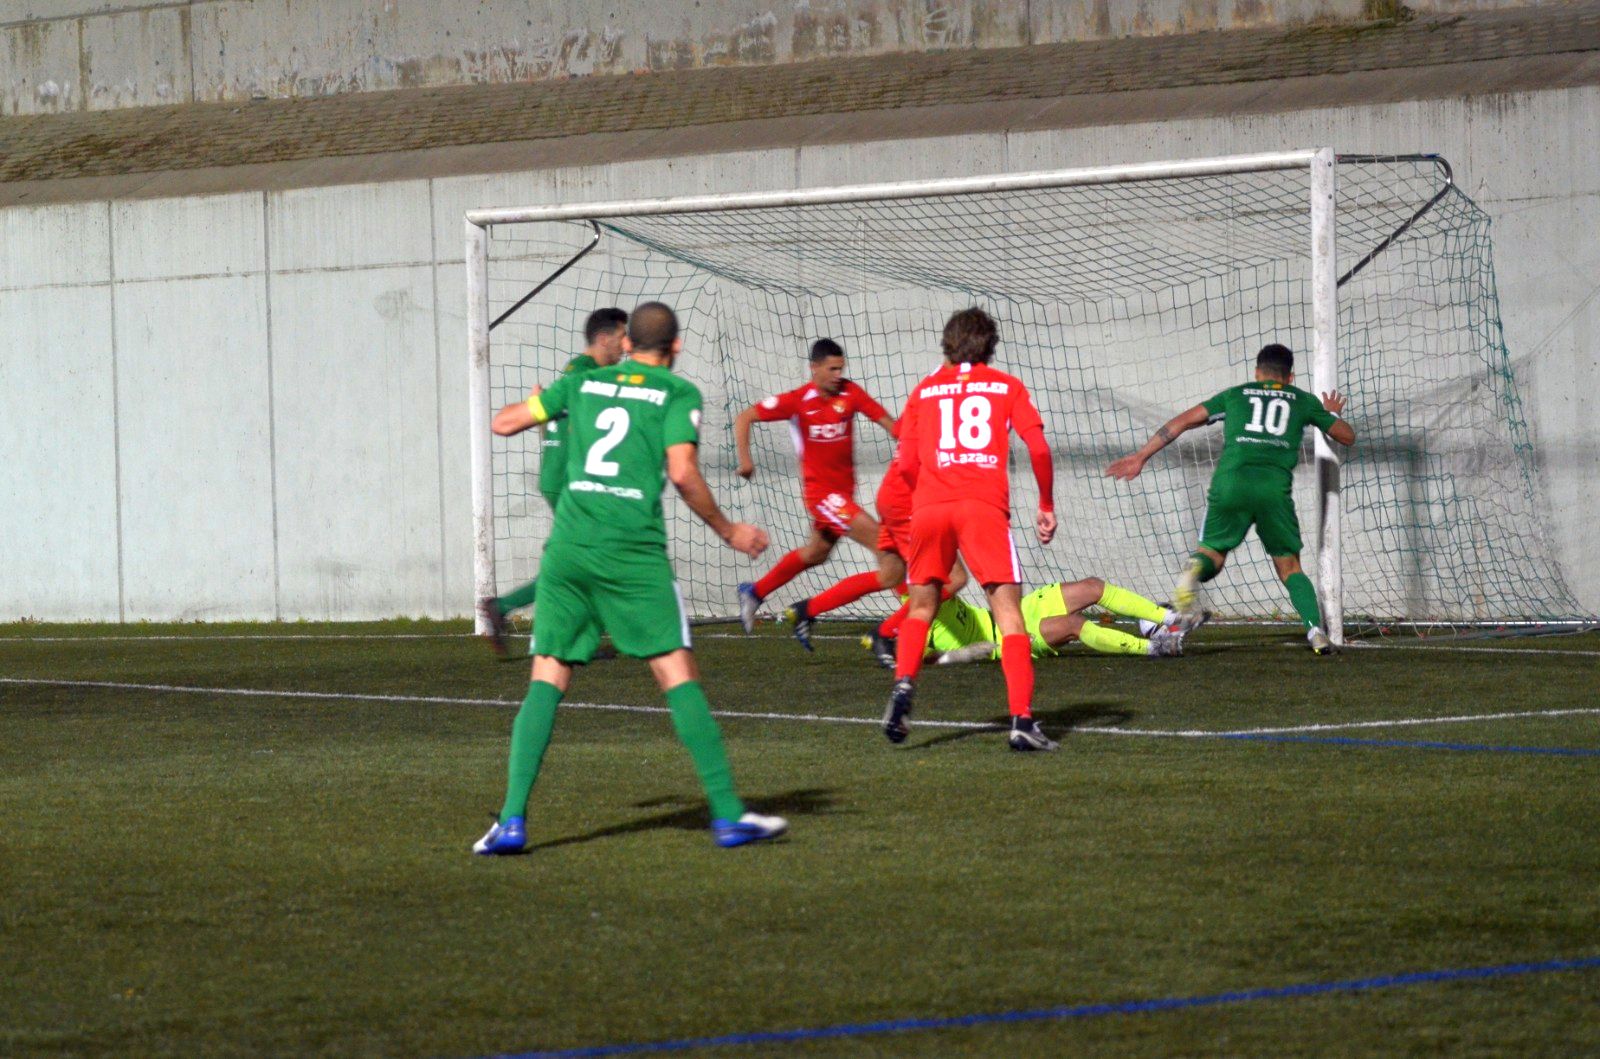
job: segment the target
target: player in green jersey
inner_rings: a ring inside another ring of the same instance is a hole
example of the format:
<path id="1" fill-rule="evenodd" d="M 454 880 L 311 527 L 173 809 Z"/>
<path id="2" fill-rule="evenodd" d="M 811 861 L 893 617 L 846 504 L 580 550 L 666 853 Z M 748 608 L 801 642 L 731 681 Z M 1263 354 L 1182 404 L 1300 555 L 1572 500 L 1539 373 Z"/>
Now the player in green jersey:
<path id="1" fill-rule="evenodd" d="M 585 325 L 586 350 L 566 363 L 562 373 L 569 374 L 617 364 L 622 359 L 628 314 L 620 308 L 608 307 L 590 312 Z M 512 611 L 534 604 L 538 579 L 534 579 L 503 595 L 479 600 L 478 609 L 489 629 L 486 638 L 497 653 L 506 653 L 507 617 Z M 539 479 L 539 491 L 553 512 L 565 487 L 567 474 L 560 422 L 544 424 Z M 520 419 L 520 411 L 526 408 L 526 400 L 502 407 L 491 425 L 495 432 L 504 436 L 521 432 L 507 427 Z"/>
<path id="2" fill-rule="evenodd" d="M 1181 656 L 1187 631 L 1176 612 L 1130 591 L 1094 577 L 1042 587 L 1021 598 L 1020 607 L 1034 658 L 1056 657 L 1075 639 L 1099 653 L 1160 657 Z M 956 597 L 942 603 L 930 627 L 926 656 L 942 665 L 999 659 L 1000 633 L 991 613 Z M 1097 605 L 1114 614 L 1139 620 L 1141 630 L 1149 629 L 1148 638 L 1103 625 L 1084 616 L 1085 609 Z"/>
<path id="3" fill-rule="evenodd" d="M 775 837 L 786 831 L 786 821 L 747 811 L 735 791 L 717 725 L 700 685 L 685 612 L 668 556 L 661 493 L 670 479 L 689 508 L 735 550 L 754 558 L 768 547 L 767 533 L 752 525 L 733 522 L 722 514 L 698 467 L 697 451 L 702 399 L 697 387 L 670 371 L 682 345 L 674 312 L 654 301 L 638 307 L 630 321 L 627 347 L 632 359 L 615 366 L 564 375 L 547 390 L 530 397 L 520 413 L 508 413 L 505 427 L 523 429 L 565 417 L 569 476 L 542 559 L 540 597 L 535 619 L 535 653 L 529 690 L 512 728 L 506 798 L 497 822 L 473 847 L 481 855 L 520 853 L 526 850 L 525 810 L 554 726 L 556 708 L 570 684 L 573 667 L 591 660 L 603 631 L 610 634 L 618 653 L 646 660 L 667 700 L 676 732 L 688 749 L 711 806 L 712 831 L 719 846 L 732 846 Z"/>
<path id="4" fill-rule="evenodd" d="M 1307 630 L 1307 640 L 1318 655 L 1333 648 L 1324 629 L 1316 591 L 1300 564 L 1301 536 L 1291 493 L 1304 430 L 1313 426 L 1343 446 L 1355 442 L 1355 430 L 1339 416 L 1346 402 L 1337 391 L 1318 397 L 1293 386 L 1293 352 L 1277 343 L 1264 346 L 1257 357 L 1255 381 L 1231 387 L 1165 423 L 1139 451 L 1111 463 L 1106 473 L 1121 480 L 1133 480 L 1148 459 L 1184 432 L 1221 418 L 1226 438 L 1208 493 L 1208 509 L 1201 539 L 1175 591 L 1174 602 L 1185 615 L 1197 613 L 1198 585 L 1214 578 L 1223 567 L 1227 554 L 1241 543 L 1252 523 Z"/>

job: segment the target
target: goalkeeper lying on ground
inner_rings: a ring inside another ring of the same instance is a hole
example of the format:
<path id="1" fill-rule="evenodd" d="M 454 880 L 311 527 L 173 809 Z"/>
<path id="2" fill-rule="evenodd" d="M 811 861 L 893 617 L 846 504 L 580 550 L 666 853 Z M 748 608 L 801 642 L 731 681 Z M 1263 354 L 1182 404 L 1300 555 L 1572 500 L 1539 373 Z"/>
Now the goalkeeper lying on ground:
<path id="1" fill-rule="evenodd" d="M 1188 618 L 1130 591 L 1093 577 L 1076 581 L 1050 585 L 1031 592 L 1021 600 L 1021 610 L 1034 658 L 1053 657 L 1074 639 L 1101 653 L 1169 657 L 1181 655 L 1185 636 L 1209 617 L 1202 612 Z M 999 634 L 991 613 L 956 597 L 943 602 L 930 627 L 927 656 L 942 665 L 998 658 Z M 1106 626 L 1084 616 L 1082 611 L 1096 604 L 1116 615 L 1137 619 L 1150 631 L 1148 639 Z"/>

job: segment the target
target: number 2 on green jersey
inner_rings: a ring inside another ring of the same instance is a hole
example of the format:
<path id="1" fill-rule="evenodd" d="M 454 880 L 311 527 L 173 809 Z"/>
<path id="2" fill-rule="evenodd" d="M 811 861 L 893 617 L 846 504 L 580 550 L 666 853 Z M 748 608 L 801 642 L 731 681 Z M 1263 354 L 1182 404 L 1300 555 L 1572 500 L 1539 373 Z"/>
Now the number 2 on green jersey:
<path id="1" fill-rule="evenodd" d="M 1274 398 L 1264 401 L 1261 397 L 1252 395 L 1247 398 L 1251 403 L 1253 409 L 1251 418 L 1244 429 L 1250 432 L 1259 433 L 1265 432 L 1277 436 L 1284 435 L 1288 426 L 1290 415 L 1290 406 L 1288 401 L 1282 398 Z"/>
<path id="2" fill-rule="evenodd" d="M 626 409 L 613 406 L 602 409 L 596 418 L 595 427 L 607 432 L 589 448 L 584 466 L 585 474 L 600 477 L 615 477 L 619 471 L 619 464 L 604 458 L 624 440 L 630 425 L 630 418 Z"/>

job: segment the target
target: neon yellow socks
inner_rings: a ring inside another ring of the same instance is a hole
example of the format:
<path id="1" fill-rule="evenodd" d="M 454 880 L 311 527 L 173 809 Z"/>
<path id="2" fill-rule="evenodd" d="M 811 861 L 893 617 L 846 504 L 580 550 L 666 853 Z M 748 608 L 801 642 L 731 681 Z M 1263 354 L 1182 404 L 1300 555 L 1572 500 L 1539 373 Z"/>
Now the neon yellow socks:
<path id="1" fill-rule="evenodd" d="M 1085 621 L 1078 634 L 1079 640 L 1086 646 L 1098 652 L 1112 654 L 1143 656 L 1149 654 L 1149 641 L 1125 632 L 1090 621 Z"/>
<path id="2" fill-rule="evenodd" d="M 1167 612 L 1165 608 L 1129 590 L 1107 583 L 1098 602 L 1100 606 L 1114 614 L 1160 623 L 1166 619 Z"/>

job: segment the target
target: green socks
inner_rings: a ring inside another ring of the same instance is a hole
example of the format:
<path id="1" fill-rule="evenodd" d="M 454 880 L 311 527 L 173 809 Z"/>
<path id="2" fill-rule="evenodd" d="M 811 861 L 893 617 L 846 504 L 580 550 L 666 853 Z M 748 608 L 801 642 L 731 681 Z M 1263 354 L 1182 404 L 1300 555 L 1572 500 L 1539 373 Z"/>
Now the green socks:
<path id="1" fill-rule="evenodd" d="M 1191 555 L 1191 565 L 1202 583 L 1208 582 L 1217 576 L 1219 569 L 1214 560 L 1204 552 L 1197 551 Z"/>
<path id="2" fill-rule="evenodd" d="M 1302 572 L 1291 575 L 1284 581 L 1295 609 L 1308 628 L 1322 628 L 1322 617 L 1316 591 L 1309 577 Z"/>
<path id="3" fill-rule="evenodd" d="M 1099 605 L 1114 614 L 1161 623 L 1167 614 L 1165 608 L 1133 592 L 1106 582 L 1102 595 L 1098 601 Z"/>
<path id="4" fill-rule="evenodd" d="M 497 597 L 496 601 L 503 614 L 531 605 L 535 602 L 537 579 L 533 579 L 503 596 Z"/>
<path id="5" fill-rule="evenodd" d="M 563 694 L 553 685 L 540 681 L 531 683 L 523 704 L 513 724 L 509 760 L 506 798 L 499 819 L 502 824 L 512 817 L 525 817 L 528 799 L 553 731 L 557 706 Z"/>
<path id="6" fill-rule="evenodd" d="M 737 820 L 746 813 L 745 806 L 734 791 L 731 769 L 725 754 L 718 727 L 710 712 L 710 706 L 698 681 L 688 681 L 673 688 L 665 694 L 676 733 L 689 751 L 708 799 L 713 820 Z"/>
<path id="7" fill-rule="evenodd" d="M 1085 621 L 1078 634 L 1079 640 L 1086 646 L 1100 653 L 1143 656 L 1149 654 L 1149 641 L 1122 631 L 1090 621 Z"/>

